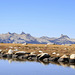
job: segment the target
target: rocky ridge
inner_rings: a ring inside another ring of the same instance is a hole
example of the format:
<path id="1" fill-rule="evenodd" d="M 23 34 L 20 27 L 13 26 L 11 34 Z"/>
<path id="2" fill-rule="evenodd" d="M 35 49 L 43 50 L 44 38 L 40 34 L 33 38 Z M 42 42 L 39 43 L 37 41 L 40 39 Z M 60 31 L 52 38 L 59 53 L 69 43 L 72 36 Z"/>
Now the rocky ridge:
<path id="1" fill-rule="evenodd" d="M 45 36 L 38 38 L 34 37 L 29 34 L 27 34 L 23 32 L 21 34 L 13 33 L 7 32 L 9 33 L 4 34 L 0 34 L 0 43 L 25 43 L 38 44 L 48 44 L 46 43 L 51 44 L 75 44 L 75 39 L 71 39 L 66 35 L 60 34 L 62 35 L 58 38 L 52 38 Z"/>

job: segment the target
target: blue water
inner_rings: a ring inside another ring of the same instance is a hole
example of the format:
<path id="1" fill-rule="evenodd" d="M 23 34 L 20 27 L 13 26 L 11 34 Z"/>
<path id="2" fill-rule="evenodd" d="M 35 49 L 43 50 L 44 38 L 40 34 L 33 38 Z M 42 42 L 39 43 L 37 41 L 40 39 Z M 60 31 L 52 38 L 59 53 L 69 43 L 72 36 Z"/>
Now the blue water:
<path id="1" fill-rule="evenodd" d="M 75 69 L 68 67 L 59 66 L 54 64 L 45 65 L 38 62 L 27 62 L 29 61 L 25 62 L 14 62 L 10 63 L 6 60 L 0 60 L 0 75 L 75 75 Z"/>

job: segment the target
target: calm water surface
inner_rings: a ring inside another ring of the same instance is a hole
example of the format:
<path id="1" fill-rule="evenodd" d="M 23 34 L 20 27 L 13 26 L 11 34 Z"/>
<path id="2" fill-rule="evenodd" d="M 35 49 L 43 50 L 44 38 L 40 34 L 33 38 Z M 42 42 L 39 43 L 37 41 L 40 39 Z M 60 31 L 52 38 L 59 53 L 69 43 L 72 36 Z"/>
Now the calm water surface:
<path id="1" fill-rule="evenodd" d="M 27 62 L 29 61 L 25 62 L 15 62 L 9 63 L 8 60 L 0 60 L 0 75 L 75 75 L 75 69 L 69 67 L 65 67 L 53 64 L 50 63 L 49 65 L 45 65 L 38 62 Z"/>

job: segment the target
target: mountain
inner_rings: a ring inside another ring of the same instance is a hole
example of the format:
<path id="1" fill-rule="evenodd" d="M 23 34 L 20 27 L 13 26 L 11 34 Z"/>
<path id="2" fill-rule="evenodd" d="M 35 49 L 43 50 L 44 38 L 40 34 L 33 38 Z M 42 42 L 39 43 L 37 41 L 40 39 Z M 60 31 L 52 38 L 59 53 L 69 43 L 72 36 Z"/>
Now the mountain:
<path id="1" fill-rule="evenodd" d="M 71 39 L 66 35 L 60 34 L 62 35 L 58 38 L 53 38 L 55 37 L 51 38 L 46 36 L 43 36 L 39 38 L 34 37 L 29 34 L 27 34 L 23 32 L 21 34 L 13 33 L 7 32 L 9 33 L 4 34 L 0 34 L 0 43 L 26 43 L 39 44 L 48 44 L 46 43 L 53 44 L 51 43 L 60 44 L 75 44 L 75 39 Z"/>
<path id="2" fill-rule="evenodd" d="M 56 44 L 75 44 L 75 41 L 73 41 L 66 35 L 61 34 L 61 36 L 59 38 L 52 40 L 49 41 L 52 42 Z"/>

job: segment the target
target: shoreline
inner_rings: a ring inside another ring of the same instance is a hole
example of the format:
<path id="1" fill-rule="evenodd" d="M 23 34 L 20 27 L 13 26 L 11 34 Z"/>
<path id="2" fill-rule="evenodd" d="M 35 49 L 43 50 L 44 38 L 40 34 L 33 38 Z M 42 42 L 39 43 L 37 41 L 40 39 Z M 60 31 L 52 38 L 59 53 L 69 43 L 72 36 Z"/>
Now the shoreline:
<path id="1" fill-rule="evenodd" d="M 0 57 L 3 58 L 1 57 L 5 58 L 20 59 L 22 59 L 35 60 L 35 61 L 40 60 L 46 62 L 52 61 L 57 62 L 73 63 L 75 63 L 75 44 L 69 46 L 67 45 L 54 45 L 40 44 L 26 44 L 28 45 L 22 44 L 9 44 L 1 43 L 0 46 Z"/>

